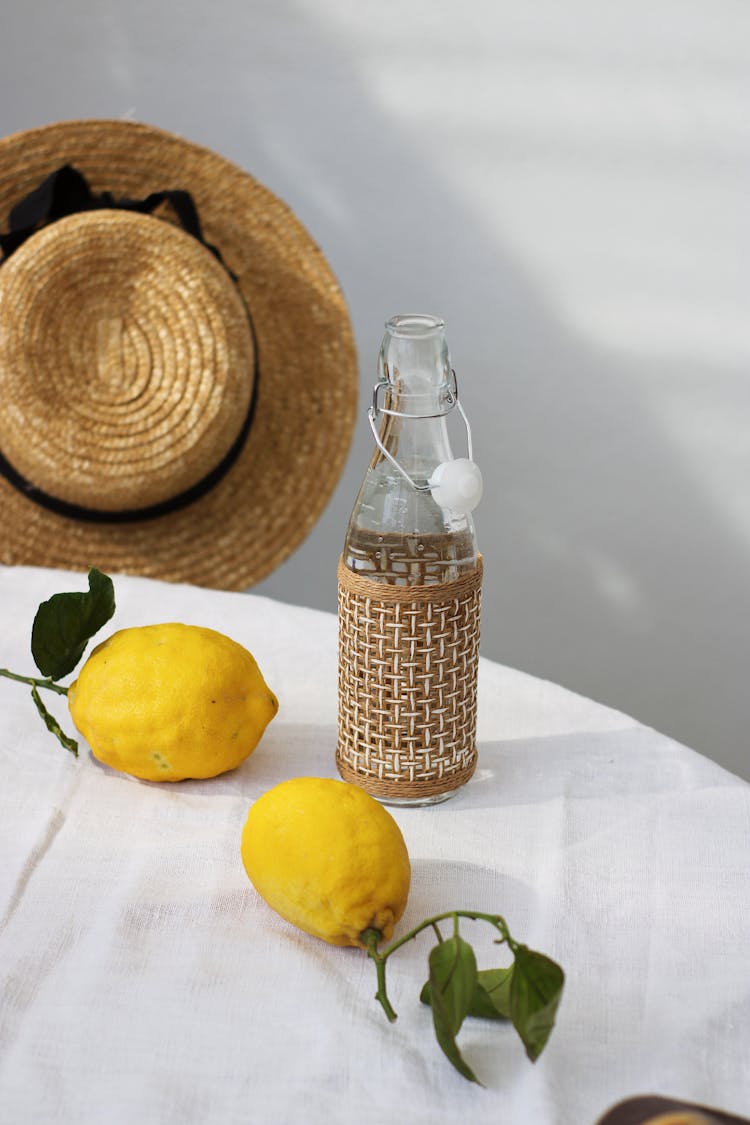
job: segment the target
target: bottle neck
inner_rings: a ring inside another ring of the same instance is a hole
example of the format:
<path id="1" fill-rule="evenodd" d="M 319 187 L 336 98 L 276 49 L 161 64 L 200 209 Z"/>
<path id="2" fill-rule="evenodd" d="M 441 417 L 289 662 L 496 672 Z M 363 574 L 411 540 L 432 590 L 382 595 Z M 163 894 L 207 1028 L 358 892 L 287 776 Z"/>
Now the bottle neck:
<path id="1" fill-rule="evenodd" d="M 395 317 L 388 321 L 379 356 L 379 380 L 388 387 L 383 406 L 394 414 L 383 414 L 380 432 L 381 440 L 388 451 L 412 475 L 426 481 L 438 464 L 452 458 L 445 416 L 452 406 L 454 381 L 443 321 L 433 317 L 412 315 Z M 378 464 L 384 457 L 378 449 L 373 464 Z"/>

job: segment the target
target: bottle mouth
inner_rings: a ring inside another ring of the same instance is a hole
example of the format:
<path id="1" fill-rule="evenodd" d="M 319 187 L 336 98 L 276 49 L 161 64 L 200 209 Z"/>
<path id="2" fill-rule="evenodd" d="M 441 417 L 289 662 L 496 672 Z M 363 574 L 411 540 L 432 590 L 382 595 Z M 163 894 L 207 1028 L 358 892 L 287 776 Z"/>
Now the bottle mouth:
<path id="1" fill-rule="evenodd" d="M 393 316 L 385 322 L 386 329 L 391 336 L 412 339 L 425 337 L 434 333 L 443 332 L 445 328 L 445 321 L 439 317 L 423 314 L 402 314 Z"/>

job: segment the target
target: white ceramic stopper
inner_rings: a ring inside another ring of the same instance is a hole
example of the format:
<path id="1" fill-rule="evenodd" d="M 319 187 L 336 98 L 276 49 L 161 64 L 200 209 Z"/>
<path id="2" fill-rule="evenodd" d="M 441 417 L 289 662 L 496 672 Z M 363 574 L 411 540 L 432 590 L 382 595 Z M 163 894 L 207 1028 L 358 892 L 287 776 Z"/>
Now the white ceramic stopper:
<path id="1" fill-rule="evenodd" d="M 483 484 L 481 472 L 475 463 L 465 458 L 459 458 L 439 464 L 428 482 L 434 499 L 439 506 L 458 514 L 468 514 L 476 507 L 482 496 Z"/>

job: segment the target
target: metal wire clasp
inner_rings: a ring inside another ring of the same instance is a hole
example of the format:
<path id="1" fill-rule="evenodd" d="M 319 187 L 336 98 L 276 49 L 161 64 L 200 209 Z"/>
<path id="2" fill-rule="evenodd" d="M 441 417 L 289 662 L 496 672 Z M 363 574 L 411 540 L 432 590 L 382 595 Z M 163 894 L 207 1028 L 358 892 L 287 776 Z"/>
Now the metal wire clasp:
<path id="1" fill-rule="evenodd" d="M 447 416 L 453 409 L 457 407 L 466 428 L 468 448 L 468 460 L 473 462 L 473 453 L 471 429 L 467 416 L 459 400 L 457 379 L 455 370 L 451 369 L 451 381 L 441 394 L 441 401 L 446 408 L 430 414 L 416 414 L 384 408 L 379 402 L 380 392 L 393 388 L 388 380 L 382 380 L 374 385 L 372 404 L 368 411 L 368 418 L 376 445 L 383 455 L 411 485 L 418 492 L 431 492 L 432 486 L 429 482 L 423 485 L 418 485 L 391 453 L 386 448 L 381 440 L 377 423 L 378 416 L 382 414 L 393 417 L 412 419 L 433 419 Z"/>

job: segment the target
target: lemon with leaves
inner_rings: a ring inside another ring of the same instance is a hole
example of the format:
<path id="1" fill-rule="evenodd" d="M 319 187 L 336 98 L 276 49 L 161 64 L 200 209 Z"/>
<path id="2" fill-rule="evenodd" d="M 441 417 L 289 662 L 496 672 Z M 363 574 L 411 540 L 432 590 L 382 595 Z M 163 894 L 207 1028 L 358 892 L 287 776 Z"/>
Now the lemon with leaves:
<path id="1" fill-rule="evenodd" d="M 68 705 L 73 722 L 88 742 L 96 758 L 115 769 L 152 781 L 176 781 L 188 778 L 209 778 L 237 767 L 252 753 L 278 708 L 278 700 L 266 684 L 253 656 L 237 642 L 212 629 L 175 622 L 123 629 L 115 633 L 93 650 L 68 692 Z"/>
<path id="2" fill-rule="evenodd" d="M 283 782 L 264 793 L 250 808 L 241 838 L 241 856 L 247 873 L 256 890 L 278 914 L 304 931 L 334 945 L 365 947 L 364 932 L 375 929 L 387 941 L 405 909 L 410 885 L 410 861 L 399 826 L 387 810 L 361 788 L 343 781 L 302 776 Z"/>

